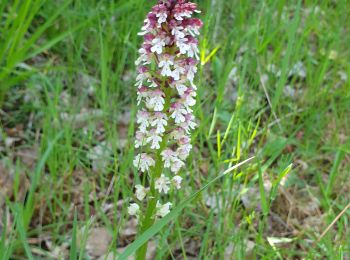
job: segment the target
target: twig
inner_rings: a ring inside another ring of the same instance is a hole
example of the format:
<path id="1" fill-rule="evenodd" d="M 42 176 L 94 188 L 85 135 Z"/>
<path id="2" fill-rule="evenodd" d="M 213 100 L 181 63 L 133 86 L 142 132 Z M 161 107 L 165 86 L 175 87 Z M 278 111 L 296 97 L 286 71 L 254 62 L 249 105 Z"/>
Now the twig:
<path id="1" fill-rule="evenodd" d="M 323 232 L 318 239 L 317 238 L 316 244 L 321 240 L 334 225 L 339 219 L 350 207 L 350 202 L 337 216 L 331 223 Z"/>

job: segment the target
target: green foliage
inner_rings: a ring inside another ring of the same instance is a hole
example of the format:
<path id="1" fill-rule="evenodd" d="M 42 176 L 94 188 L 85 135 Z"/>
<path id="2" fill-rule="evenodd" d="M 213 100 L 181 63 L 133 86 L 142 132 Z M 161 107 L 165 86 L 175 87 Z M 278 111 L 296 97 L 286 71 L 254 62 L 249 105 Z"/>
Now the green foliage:
<path id="1" fill-rule="evenodd" d="M 177 208 L 165 218 L 157 222 L 124 252 L 125 257 L 150 238 L 157 243 L 157 259 L 185 257 L 191 240 L 198 244 L 199 258 L 226 259 L 225 251 L 233 246 L 232 259 L 269 258 L 345 259 L 350 253 L 349 213 L 345 213 L 322 239 L 316 243 L 320 234 L 337 216 L 349 201 L 350 110 L 349 15 L 348 1 L 252 1 L 198 0 L 204 25 L 200 39 L 201 63 L 197 77 L 198 101 L 195 112 L 200 123 L 193 135 L 194 152 L 187 163 L 185 186 L 176 196 L 170 196 Z M 6 259 L 52 257 L 42 245 L 29 243 L 29 239 L 47 235 L 54 246 L 60 246 L 68 241 L 71 258 L 84 258 L 87 254 L 85 247 L 89 229 L 98 226 L 105 227 L 113 237 L 108 249 L 111 254 L 117 255 L 117 248 L 126 246 L 121 234 L 128 222 L 126 208 L 133 193 L 132 182 L 139 177 L 132 166 L 136 90 L 134 86 L 135 70 L 134 62 L 141 40 L 137 33 L 153 1 L 138 0 L 89 0 L 63 1 L 41 0 L 1 0 L 0 5 L 0 97 L 4 102 L 0 114 L 0 147 L 15 126 L 24 125 L 22 139 L 13 147 L 0 149 L 0 159 L 9 163 L 16 173 L 13 188 L 16 195 L 5 199 L 0 238 L 0 259 Z M 34 168 L 26 165 L 19 155 L 25 149 L 36 147 Z M 257 156 L 247 166 L 221 178 L 219 173 L 252 156 Z M 297 62 L 302 62 L 305 76 L 289 73 Z M 25 176 L 31 185 L 26 190 L 20 179 Z M 24 188 L 26 195 L 23 199 L 20 195 Z M 291 201 L 282 200 L 287 196 Z"/>

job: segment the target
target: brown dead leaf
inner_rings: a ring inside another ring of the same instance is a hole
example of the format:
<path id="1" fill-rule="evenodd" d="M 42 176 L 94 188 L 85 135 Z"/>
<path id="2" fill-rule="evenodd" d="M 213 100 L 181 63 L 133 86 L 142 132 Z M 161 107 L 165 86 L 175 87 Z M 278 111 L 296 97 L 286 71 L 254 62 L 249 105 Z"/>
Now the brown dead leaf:
<path id="1" fill-rule="evenodd" d="M 20 159 L 23 164 L 29 169 L 33 169 L 35 166 L 38 156 L 38 147 L 36 146 L 34 146 L 29 148 L 25 148 L 18 150 L 15 154 L 15 156 Z"/>
<path id="2" fill-rule="evenodd" d="M 94 257 L 99 257 L 106 254 L 108 251 L 109 246 L 111 241 L 112 241 L 112 236 L 108 231 L 106 228 L 98 227 L 100 228 L 94 228 L 90 230 L 88 238 L 86 244 L 86 249 L 89 254 L 90 255 Z"/>
<path id="3" fill-rule="evenodd" d="M 120 233 L 120 237 L 121 236 L 127 237 L 134 236 L 137 234 L 137 228 L 138 222 L 135 218 L 131 218 L 125 225 L 123 229 L 121 229 Z"/>
<path id="4" fill-rule="evenodd" d="M 226 246 L 224 254 L 225 259 L 229 260 L 234 259 L 233 257 L 234 249 L 235 251 L 234 244 L 232 243 L 230 243 Z"/>
<path id="5" fill-rule="evenodd" d="M 0 207 L 2 206 L 4 202 L 6 197 L 12 197 L 13 187 L 13 174 L 7 165 L 6 167 L 5 164 L 5 160 L 1 160 L 0 163 L 0 188 L 1 186 L 0 193 Z"/>

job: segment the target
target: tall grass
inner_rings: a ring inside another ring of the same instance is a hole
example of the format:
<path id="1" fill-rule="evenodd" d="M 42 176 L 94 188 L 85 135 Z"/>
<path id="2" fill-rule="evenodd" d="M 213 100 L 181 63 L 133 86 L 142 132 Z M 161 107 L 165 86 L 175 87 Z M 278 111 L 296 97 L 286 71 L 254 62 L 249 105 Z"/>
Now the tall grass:
<path id="1" fill-rule="evenodd" d="M 349 156 L 350 150 L 349 134 L 350 90 L 349 81 L 340 79 L 339 73 L 350 75 L 348 44 L 349 40 L 349 12 L 347 0 L 333 1 L 246 1 L 203 0 L 197 1 L 202 10 L 201 64 L 197 83 L 199 87 L 198 102 L 195 112 L 201 123 L 194 134 L 194 151 L 186 169 L 186 189 L 179 193 L 176 204 L 187 201 L 180 214 L 174 213 L 165 221 L 156 223 L 142 238 L 156 240 L 158 259 L 179 256 L 186 258 L 191 243 L 198 245 L 200 258 L 225 258 L 228 249 L 235 247 L 230 256 L 234 259 L 257 258 L 318 258 L 341 259 L 348 255 L 350 240 L 347 214 L 343 215 L 332 229 L 316 244 L 318 236 L 348 203 Z M 126 211 L 127 200 L 132 194 L 134 176 L 132 164 L 135 104 L 134 78 L 135 74 L 134 60 L 141 40 L 137 35 L 144 16 L 152 5 L 151 1 L 134 0 L 96 1 L 2 0 L 0 4 L 0 95 L 5 102 L 1 116 L 1 134 L 25 120 L 25 133 L 21 146 L 6 149 L 0 156 L 10 161 L 17 176 L 25 176 L 30 182 L 26 199 L 6 199 L 4 220 L 0 244 L 0 258 L 35 258 L 39 252 L 44 257 L 52 257 L 51 252 L 41 244 L 32 244 L 30 238 L 48 237 L 54 246 L 61 246 L 68 241 L 71 257 L 84 259 L 87 253 L 85 248 L 79 248 L 78 240 L 85 241 L 89 235 L 82 228 L 105 227 L 113 237 L 109 247 L 111 254 L 118 255 L 117 248 L 126 247 L 120 235 L 128 222 Z M 316 200 L 318 225 L 307 226 L 302 218 L 286 219 L 289 232 L 279 232 L 277 223 L 272 221 L 283 207 L 308 209 L 312 205 L 304 203 L 298 195 L 302 191 L 305 199 Z M 10 160 L 10 154 L 38 145 L 36 167 L 31 169 L 17 156 Z M 107 166 L 94 172 L 89 154 L 104 141 L 101 157 Z M 218 174 L 252 156 L 257 157 L 240 170 L 236 169 L 221 179 Z M 304 64 L 306 77 L 289 75 L 291 69 L 299 60 Z M 293 204 L 289 207 L 280 201 L 284 189 L 290 192 Z M 272 63 L 280 72 L 279 76 L 268 68 Z M 211 180 L 217 180 L 201 192 L 196 193 Z M 134 251 L 135 245 L 124 252 L 124 256 Z M 250 242 L 254 242 L 254 249 L 248 249 Z M 30 101 L 23 101 L 26 93 Z M 270 182 L 272 189 L 265 189 Z"/>

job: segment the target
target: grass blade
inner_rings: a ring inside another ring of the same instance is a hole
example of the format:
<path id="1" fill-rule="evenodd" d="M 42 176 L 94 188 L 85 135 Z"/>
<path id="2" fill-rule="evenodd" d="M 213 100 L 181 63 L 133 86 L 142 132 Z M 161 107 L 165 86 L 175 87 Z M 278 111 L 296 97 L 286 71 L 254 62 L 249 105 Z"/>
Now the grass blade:
<path id="1" fill-rule="evenodd" d="M 72 232 L 72 236 L 70 248 L 70 259 L 73 260 L 77 259 L 77 211 L 75 208 L 74 215 L 73 228 Z"/>
<path id="2" fill-rule="evenodd" d="M 52 142 L 50 142 L 45 152 L 41 158 L 39 162 L 34 175 L 32 179 L 31 185 L 24 210 L 23 219 L 25 229 L 27 229 L 33 214 L 34 208 L 34 194 L 40 179 L 42 169 L 44 168 L 46 160 L 47 160 L 54 146 L 63 134 L 63 130 L 56 135 Z"/>

